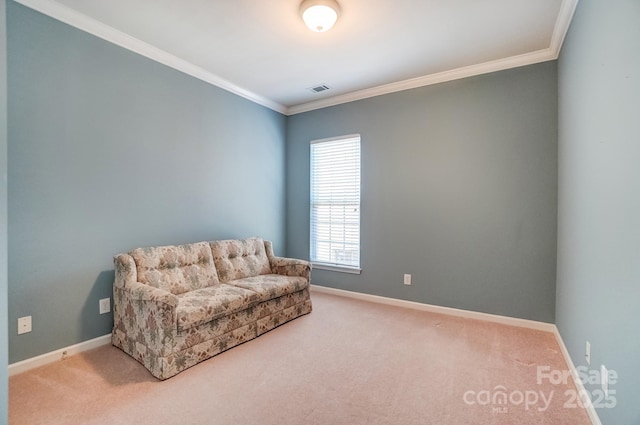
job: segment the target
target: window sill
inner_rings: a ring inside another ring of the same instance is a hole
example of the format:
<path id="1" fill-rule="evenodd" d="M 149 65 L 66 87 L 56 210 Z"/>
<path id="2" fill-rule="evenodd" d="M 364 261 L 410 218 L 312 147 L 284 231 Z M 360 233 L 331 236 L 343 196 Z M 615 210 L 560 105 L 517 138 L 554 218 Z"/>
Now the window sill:
<path id="1" fill-rule="evenodd" d="M 361 274 L 361 268 L 357 267 L 341 265 L 333 264 L 322 263 L 312 262 L 312 269 L 324 270 L 344 273 L 357 274 Z"/>

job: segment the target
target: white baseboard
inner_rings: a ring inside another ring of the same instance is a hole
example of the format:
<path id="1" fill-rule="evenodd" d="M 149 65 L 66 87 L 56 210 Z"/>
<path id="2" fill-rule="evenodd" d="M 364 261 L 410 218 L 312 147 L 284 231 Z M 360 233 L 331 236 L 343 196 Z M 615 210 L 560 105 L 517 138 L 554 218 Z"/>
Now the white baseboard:
<path id="1" fill-rule="evenodd" d="M 11 376 L 48 364 L 61 360 L 69 356 L 93 349 L 111 343 L 111 334 L 107 334 L 96 338 L 63 348 L 47 353 L 11 364 L 8 367 L 9 376 Z"/>
<path id="2" fill-rule="evenodd" d="M 579 393 L 585 389 L 557 327 L 555 324 L 491 314 L 459 309 L 415 302 L 379 296 L 355 292 L 333 288 L 315 285 L 311 285 L 311 290 L 315 292 L 329 294 L 377 303 L 414 309 L 424 311 L 473 319 L 549 332 L 554 334 Z M 589 404 L 585 409 L 591 421 L 592 425 L 602 425 L 598 415 L 594 407 Z"/>
<path id="3" fill-rule="evenodd" d="M 559 332 L 558 328 L 554 324 L 554 334 L 573 379 L 579 394 L 584 394 L 586 390 L 571 358 L 564 342 Z M 602 425 L 596 410 L 592 404 L 584 407 L 588 415 L 592 425 Z"/>
<path id="4" fill-rule="evenodd" d="M 311 285 L 311 290 L 320 293 L 326 293 L 356 299 L 389 305 L 454 316 L 486 321 L 496 323 L 538 330 L 553 333 L 556 329 L 555 324 L 524 319 L 460 309 L 440 306 L 373 295 L 321 286 L 315 285 Z"/>
<path id="5" fill-rule="evenodd" d="M 575 383 L 578 392 L 586 391 L 582 382 L 556 325 L 548 323 L 472 311 L 433 305 L 367 294 L 316 285 L 311 285 L 311 291 L 329 294 L 377 303 L 437 313 L 486 321 L 550 332 L 554 334 Z M 93 339 L 18 362 L 9 365 L 8 370 L 11 376 L 57 361 L 69 356 L 111 343 L 111 333 Z M 585 408 L 593 425 L 602 425 L 594 406 L 590 405 Z"/>

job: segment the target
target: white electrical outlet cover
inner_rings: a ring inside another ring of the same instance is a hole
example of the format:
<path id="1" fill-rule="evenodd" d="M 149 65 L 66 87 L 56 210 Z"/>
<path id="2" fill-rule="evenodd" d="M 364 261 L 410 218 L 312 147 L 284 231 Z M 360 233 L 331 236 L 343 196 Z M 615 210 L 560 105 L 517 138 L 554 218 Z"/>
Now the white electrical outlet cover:
<path id="1" fill-rule="evenodd" d="M 22 334 L 27 333 L 32 331 L 32 316 L 26 316 L 24 317 L 18 318 L 18 334 Z"/>
<path id="2" fill-rule="evenodd" d="M 101 314 L 105 314 L 110 312 L 110 298 L 104 298 L 99 300 L 99 313 Z"/>

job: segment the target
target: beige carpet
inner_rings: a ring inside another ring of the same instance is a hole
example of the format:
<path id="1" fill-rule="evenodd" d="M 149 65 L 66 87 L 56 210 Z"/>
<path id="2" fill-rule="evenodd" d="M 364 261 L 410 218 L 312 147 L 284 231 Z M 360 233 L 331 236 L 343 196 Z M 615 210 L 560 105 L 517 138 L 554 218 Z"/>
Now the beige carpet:
<path id="1" fill-rule="evenodd" d="M 584 409 L 562 406 L 571 400 L 565 393 L 575 390 L 572 384 L 551 385 L 547 378 L 537 383 L 537 366 L 549 366 L 550 370 L 564 370 L 566 366 L 553 335 L 548 333 L 376 304 L 312 292 L 314 311 L 251 341 L 219 355 L 163 382 L 157 381 L 142 366 L 114 347 L 106 346 L 10 378 L 9 416 L 11 425 L 64 424 L 333 424 L 539 424 L 590 425 Z M 507 396 L 506 405 L 496 395 L 503 391 Z M 534 392 L 539 398 L 534 405 Z"/>

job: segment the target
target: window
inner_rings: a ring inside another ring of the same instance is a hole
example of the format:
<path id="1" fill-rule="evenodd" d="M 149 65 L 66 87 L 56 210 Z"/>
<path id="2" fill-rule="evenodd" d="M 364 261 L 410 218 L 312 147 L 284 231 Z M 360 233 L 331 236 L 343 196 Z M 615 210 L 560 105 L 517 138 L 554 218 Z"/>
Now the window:
<path id="1" fill-rule="evenodd" d="M 316 268 L 359 273 L 360 269 L 360 135 L 350 135 L 337 138 L 312 141 L 310 147 L 310 259 Z"/>

